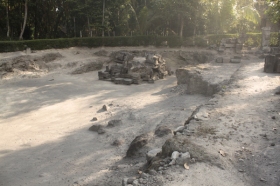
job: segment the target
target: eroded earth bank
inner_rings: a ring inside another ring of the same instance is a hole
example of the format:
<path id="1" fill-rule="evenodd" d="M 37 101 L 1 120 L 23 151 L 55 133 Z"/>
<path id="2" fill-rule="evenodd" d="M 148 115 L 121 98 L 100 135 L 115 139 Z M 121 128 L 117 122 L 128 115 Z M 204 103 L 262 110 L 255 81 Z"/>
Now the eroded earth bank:
<path id="1" fill-rule="evenodd" d="M 22 185 L 35 186 L 39 185 L 66 186 L 112 186 L 121 185 L 162 186 L 198 186 L 207 185 L 248 186 L 263 185 L 276 186 L 280 185 L 280 106 L 279 91 L 280 81 L 279 74 L 263 73 L 264 61 L 260 53 L 252 51 L 237 56 L 229 51 L 218 53 L 213 50 L 205 50 L 193 48 L 170 49 L 166 48 L 137 48 L 75 48 L 55 50 L 36 51 L 27 55 L 23 52 L 7 53 L 0 54 L 0 104 L 0 186 L 18 186 Z M 144 82 L 138 85 L 121 85 L 108 81 L 98 81 L 98 70 L 105 71 L 107 65 L 112 65 L 119 51 L 124 51 L 133 54 L 135 59 L 142 59 L 149 54 L 160 54 L 168 65 L 171 75 L 153 82 Z"/>

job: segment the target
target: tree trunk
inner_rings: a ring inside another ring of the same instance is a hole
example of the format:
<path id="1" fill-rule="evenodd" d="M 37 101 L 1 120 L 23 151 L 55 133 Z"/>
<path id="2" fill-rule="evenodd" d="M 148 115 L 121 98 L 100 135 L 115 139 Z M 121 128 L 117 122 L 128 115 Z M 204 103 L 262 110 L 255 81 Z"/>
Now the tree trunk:
<path id="1" fill-rule="evenodd" d="M 105 0 L 103 0 L 103 10 L 102 23 L 102 37 L 104 37 L 104 28 L 105 16 L 104 18 L 105 14 Z"/>
<path id="2" fill-rule="evenodd" d="M 7 36 L 9 39 L 10 35 L 10 31 L 9 18 L 9 0 L 7 1 L 6 10 L 6 17 L 7 21 L 6 19 L 7 29 Z"/>
<path id="3" fill-rule="evenodd" d="M 180 26 L 180 38 L 184 37 L 183 36 L 184 22 L 184 20 L 182 16 L 181 15 Z"/>
<path id="4" fill-rule="evenodd" d="M 21 33 L 19 37 L 20 40 L 24 39 L 22 38 L 26 25 L 27 20 L 28 6 L 28 0 L 25 0 L 25 11 L 24 22 L 22 28 Z"/>

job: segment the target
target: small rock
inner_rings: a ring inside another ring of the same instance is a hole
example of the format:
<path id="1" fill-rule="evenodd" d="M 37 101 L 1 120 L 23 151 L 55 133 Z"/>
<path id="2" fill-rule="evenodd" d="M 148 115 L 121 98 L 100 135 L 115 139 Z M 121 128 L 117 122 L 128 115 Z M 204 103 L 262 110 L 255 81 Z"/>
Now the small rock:
<path id="1" fill-rule="evenodd" d="M 141 183 L 142 184 L 144 180 L 145 179 L 141 178 L 139 179 L 139 183 Z"/>
<path id="2" fill-rule="evenodd" d="M 108 111 L 109 109 L 110 108 L 106 105 L 103 105 L 102 109 L 105 111 Z"/>
<path id="3" fill-rule="evenodd" d="M 133 184 L 133 183 L 135 179 L 131 178 L 130 177 L 127 181 L 127 184 Z"/>
<path id="4" fill-rule="evenodd" d="M 274 146 L 275 146 L 275 143 L 272 143 L 269 145 Z"/>
<path id="5" fill-rule="evenodd" d="M 159 166 L 158 171 L 162 171 L 163 169 L 163 167 L 160 167 Z"/>
<path id="6" fill-rule="evenodd" d="M 174 159 L 168 164 L 171 165 L 175 165 L 176 164 L 176 160 Z"/>
<path id="7" fill-rule="evenodd" d="M 114 146 L 121 146 L 124 142 L 125 141 L 121 139 L 117 139 L 111 144 Z"/>
<path id="8" fill-rule="evenodd" d="M 166 126 L 161 126 L 157 128 L 155 132 L 155 135 L 159 137 L 161 137 L 165 136 L 169 134 L 173 134 L 173 131 L 169 128 Z"/>
<path id="9" fill-rule="evenodd" d="M 89 121 L 93 121 L 91 122 L 96 121 L 99 120 L 95 117 L 93 117 L 92 120 Z"/>
<path id="10" fill-rule="evenodd" d="M 185 126 L 181 126 L 179 127 L 174 130 L 174 133 L 180 132 L 181 134 L 185 128 Z"/>
<path id="11" fill-rule="evenodd" d="M 100 128 L 97 132 L 99 134 L 104 134 L 106 132 L 104 128 Z"/>
<path id="12" fill-rule="evenodd" d="M 263 178 L 260 178 L 260 181 L 265 182 L 267 181 Z"/>
<path id="13" fill-rule="evenodd" d="M 139 186 L 139 181 L 137 179 L 133 181 L 133 186 Z"/>
<path id="14" fill-rule="evenodd" d="M 152 170 L 149 170 L 149 174 L 153 176 L 156 176 L 157 174 L 157 173 L 154 169 L 150 169 Z"/>
<path id="15" fill-rule="evenodd" d="M 271 118 L 275 120 L 277 118 L 275 116 L 271 116 L 273 117 Z"/>
<path id="16" fill-rule="evenodd" d="M 114 127 L 119 126 L 123 124 L 122 121 L 123 120 L 111 120 L 110 122 L 109 120 L 107 127 L 112 127 L 110 128 Z"/>
<path id="17" fill-rule="evenodd" d="M 145 173 L 142 173 L 141 176 L 141 178 L 146 179 L 150 176 L 149 175 Z"/>
<path id="18" fill-rule="evenodd" d="M 191 158 L 190 153 L 188 152 L 181 154 L 181 156 L 179 156 L 176 160 L 176 164 L 180 165 L 184 165 L 185 163 L 189 163 Z"/>
<path id="19" fill-rule="evenodd" d="M 156 157 L 157 154 L 162 152 L 162 149 L 160 148 L 156 149 L 154 149 L 149 151 L 146 155 L 147 162 L 150 163 L 153 158 Z"/>
<path id="20" fill-rule="evenodd" d="M 128 150 L 127 151 L 126 156 L 129 157 L 136 155 L 136 153 L 152 139 L 152 135 L 149 133 L 145 133 L 147 134 L 142 134 L 136 137 L 131 143 Z"/>
<path id="21" fill-rule="evenodd" d="M 122 182 L 122 186 L 127 186 L 127 184 L 128 178 L 123 178 Z"/>
<path id="22" fill-rule="evenodd" d="M 174 151 L 171 156 L 171 159 L 174 160 L 175 160 L 179 157 L 180 153 L 178 151 Z"/>
<path id="23" fill-rule="evenodd" d="M 104 127 L 101 125 L 94 125 L 90 127 L 89 130 L 92 131 L 96 132 L 100 129 Z"/>

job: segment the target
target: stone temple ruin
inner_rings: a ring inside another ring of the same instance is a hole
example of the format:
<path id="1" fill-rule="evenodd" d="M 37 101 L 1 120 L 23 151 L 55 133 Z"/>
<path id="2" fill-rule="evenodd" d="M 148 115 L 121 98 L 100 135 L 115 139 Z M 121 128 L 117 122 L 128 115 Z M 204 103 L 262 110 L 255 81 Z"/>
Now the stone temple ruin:
<path id="1" fill-rule="evenodd" d="M 106 71 L 99 71 L 98 74 L 99 80 L 113 81 L 116 84 L 132 85 L 130 84 L 140 84 L 144 81 L 150 83 L 155 83 L 153 82 L 159 79 L 163 79 L 165 76 L 173 74 L 170 69 L 166 64 L 165 61 L 161 55 L 157 54 L 146 54 L 145 57 L 136 57 L 132 54 L 128 52 L 119 52 L 114 56 L 113 60 L 113 64 L 106 66 Z"/>

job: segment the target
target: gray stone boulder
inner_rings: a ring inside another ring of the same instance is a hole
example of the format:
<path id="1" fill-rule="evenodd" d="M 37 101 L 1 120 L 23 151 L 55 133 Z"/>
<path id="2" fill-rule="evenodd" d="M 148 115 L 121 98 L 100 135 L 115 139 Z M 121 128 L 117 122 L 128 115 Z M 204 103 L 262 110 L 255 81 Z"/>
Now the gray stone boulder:
<path id="1" fill-rule="evenodd" d="M 159 126 L 155 131 L 155 135 L 159 137 L 168 136 L 166 135 L 172 134 L 173 136 L 173 131 L 169 128 L 166 126 Z"/>
<path id="2" fill-rule="evenodd" d="M 126 155 L 127 157 L 131 157 L 137 154 L 141 148 L 148 144 L 148 142 L 152 139 L 153 135 L 150 133 L 145 133 L 147 134 L 142 134 L 136 137 L 131 143 L 128 150 L 127 151 Z"/>
<path id="3" fill-rule="evenodd" d="M 122 120 L 111 120 L 110 122 L 109 120 L 107 127 L 111 128 L 122 125 L 123 124 Z"/>
<path id="4" fill-rule="evenodd" d="M 89 129 L 89 131 L 92 131 L 96 132 L 102 128 L 104 127 L 101 125 L 95 124 L 97 125 L 92 125 Z"/>

